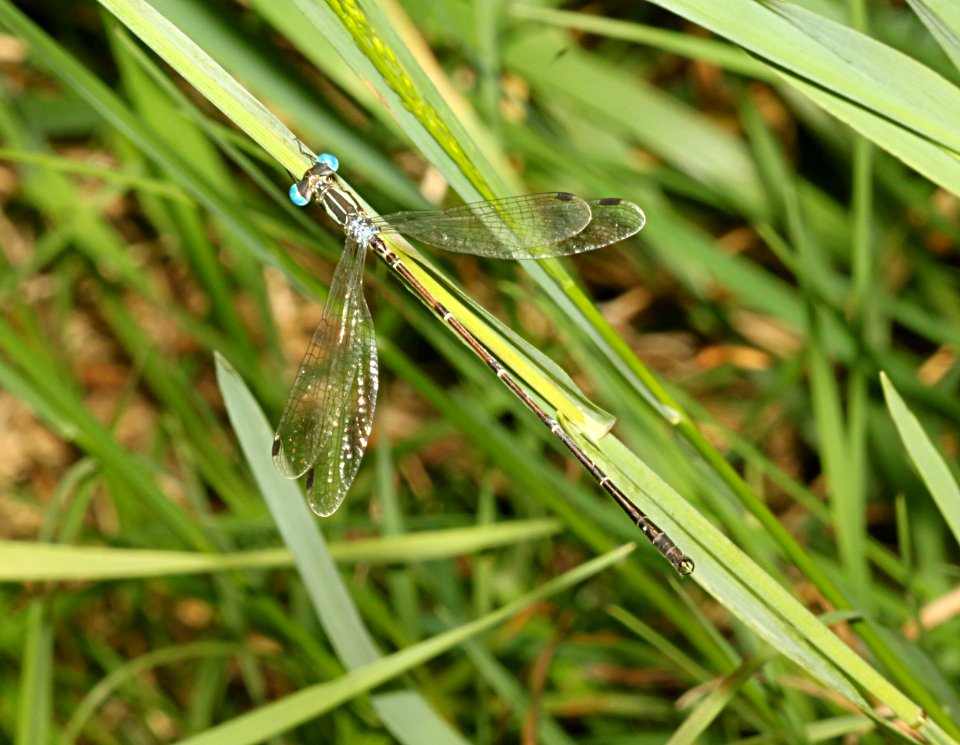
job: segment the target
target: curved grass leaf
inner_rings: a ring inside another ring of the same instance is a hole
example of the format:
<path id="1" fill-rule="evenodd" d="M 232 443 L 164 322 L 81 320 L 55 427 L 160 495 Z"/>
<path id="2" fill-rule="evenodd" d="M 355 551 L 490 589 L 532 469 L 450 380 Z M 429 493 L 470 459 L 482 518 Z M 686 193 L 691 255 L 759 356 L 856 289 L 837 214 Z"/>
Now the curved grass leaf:
<path id="1" fill-rule="evenodd" d="M 956 66 L 960 70 L 960 5 L 950 0 L 908 0 L 909 5 L 924 23 Z"/>
<path id="2" fill-rule="evenodd" d="M 692 0 L 655 0 L 657 4 L 695 22 L 755 54 L 782 71 L 784 78 L 832 113 L 846 112 L 845 120 L 873 142 L 952 191 L 960 195 L 960 180 L 956 179 L 957 161 L 960 156 L 960 131 L 955 124 L 960 118 L 960 90 L 935 72 L 907 56 L 863 34 L 787 1 L 759 2 L 752 0 L 719 0 L 708 5 Z M 929 143 L 922 151 L 939 150 L 941 162 L 915 157 L 913 149 L 901 146 L 908 138 Z"/>
<path id="3" fill-rule="evenodd" d="M 881 374 L 881 381 L 890 414 L 894 421 L 903 444 L 907 450 L 917 470 L 953 533 L 954 538 L 960 545 L 960 487 L 947 464 L 915 416 L 910 410 L 885 374 Z"/>

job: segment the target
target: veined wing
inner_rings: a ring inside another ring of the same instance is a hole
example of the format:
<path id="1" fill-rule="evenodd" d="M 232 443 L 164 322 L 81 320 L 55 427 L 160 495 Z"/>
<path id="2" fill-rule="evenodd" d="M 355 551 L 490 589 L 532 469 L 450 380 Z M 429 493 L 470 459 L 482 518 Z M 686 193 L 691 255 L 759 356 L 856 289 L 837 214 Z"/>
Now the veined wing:
<path id="1" fill-rule="evenodd" d="M 316 463 L 307 475 L 307 490 L 309 503 L 316 514 L 326 516 L 333 514 L 343 501 L 356 475 L 367 445 L 372 427 L 379 380 L 376 341 L 372 318 L 358 281 L 351 298 L 355 321 L 349 341 L 350 347 L 345 359 L 349 365 L 344 388 L 328 390 L 324 403 L 319 451 Z M 347 237 L 347 244 L 356 244 L 353 238 Z"/>
<path id="2" fill-rule="evenodd" d="M 633 236 L 645 226 L 645 214 L 639 206 L 631 202 L 616 198 L 608 198 L 588 202 L 594 218 L 583 230 L 565 239 L 553 244 L 530 249 L 532 256 L 519 258 L 547 258 L 577 254 L 607 246 Z"/>
<path id="3" fill-rule="evenodd" d="M 372 323 L 362 295 L 362 278 L 365 250 L 349 237 L 334 274 L 322 320 L 315 332 L 302 362 L 280 421 L 273 445 L 273 460 L 279 472 L 289 478 L 295 478 L 314 468 L 323 452 L 330 449 L 329 440 L 340 435 L 339 420 L 335 428 L 326 418 L 326 411 L 335 409 L 338 400 L 341 408 L 351 399 L 360 407 L 359 398 L 355 397 L 359 367 L 371 365 L 370 353 L 357 339 L 373 339 Z M 349 441 L 357 441 L 362 435 L 364 444 L 369 433 L 376 390 L 376 375 L 374 371 L 372 393 L 364 395 L 363 412 L 350 426 L 367 425 L 364 431 L 344 431 L 343 436 Z M 370 374 L 366 372 L 361 376 L 365 385 L 369 384 Z M 371 364 L 376 365 L 375 349 Z M 350 486 L 347 482 L 342 493 Z"/>
<path id="4" fill-rule="evenodd" d="M 556 192 L 512 197 L 458 206 L 446 209 L 396 213 L 373 219 L 382 232 L 397 232 L 430 245 L 454 252 L 497 258 L 532 259 L 561 255 L 547 251 L 547 246 L 556 244 L 577 234 L 587 227 L 592 217 L 591 209 L 585 201 L 571 194 Z"/>

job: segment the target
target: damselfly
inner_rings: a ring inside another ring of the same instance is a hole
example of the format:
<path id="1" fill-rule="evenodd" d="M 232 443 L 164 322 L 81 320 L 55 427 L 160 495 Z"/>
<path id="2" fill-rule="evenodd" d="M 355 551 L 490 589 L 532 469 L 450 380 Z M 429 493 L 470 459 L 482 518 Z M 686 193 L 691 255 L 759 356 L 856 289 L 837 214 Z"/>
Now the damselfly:
<path id="1" fill-rule="evenodd" d="M 435 298 L 382 239 L 381 234 L 395 232 L 445 250 L 493 258 L 540 259 L 570 255 L 603 247 L 636 234 L 644 225 L 645 217 L 638 205 L 616 198 L 588 202 L 564 192 L 520 196 L 432 211 L 401 212 L 381 217 L 370 217 L 351 194 L 342 187 L 336 175 L 338 159 L 324 153 L 290 190 L 290 199 L 299 207 L 316 200 L 346 234 L 344 251 L 335 270 L 323 316 L 304 357 L 280 421 L 272 449 L 275 466 L 288 479 L 305 475 L 309 502 L 314 512 L 324 517 L 336 512 L 354 480 L 371 431 L 378 384 L 377 350 L 372 319 L 361 289 L 366 250 L 375 252 L 406 285 L 483 360 L 499 379 L 557 436 L 681 575 L 692 573 L 695 564 L 617 486 L 549 413 L 520 386 L 497 357 Z"/>

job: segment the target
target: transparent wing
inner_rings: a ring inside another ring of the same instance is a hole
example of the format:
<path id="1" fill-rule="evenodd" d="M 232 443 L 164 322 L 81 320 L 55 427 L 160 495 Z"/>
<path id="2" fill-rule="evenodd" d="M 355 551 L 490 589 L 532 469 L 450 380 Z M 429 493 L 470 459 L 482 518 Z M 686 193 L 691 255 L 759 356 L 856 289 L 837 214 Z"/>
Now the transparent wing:
<path id="1" fill-rule="evenodd" d="M 372 318 L 358 282 L 354 295 L 353 312 L 355 319 L 349 343 L 349 353 L 345 356 L 349 364 L 349 371 L 344 377 L 345 386 L 336 393 L 331 389 L 325 398 L 321 439 L 317 461 L 308 475 L 307 490 L 309 503 L 316 514 L 326 516 L 333 514 L 343 501 L 357 473 L 371 433 L 379 380 L 376 342 Z M 346 243 L 355 243 L 351 237 Z"/>
<path id="2" fill-rule="evenodd" d="M 362 278 L 365 250 L 349 237 L 334 274 L 322 320 L 315 332 L 302 362 L 280 421 L 273 444 L 273 460 L 279 472 L 289 478 L 295 478 L 313 469 L 323 454 L 331 451 L 330 440 L 358 441 L 362 437 L 364 445 L 369 432 L 376 389 L 376 352 L 367 349 L 373 338 L 372 321 L 362 295 Z M 349 420 L 341 416 L 336 422 L 331 422 L 327 412 L 341 412 L 351 403 L 365 411 Z M 364 391 L 362 406 L 356 390 L 359 381 L 369 387 L 372 378 L 373 392 Z M 346 483 L 337 485 L 345 495 L 356 469 Z M 341 420 L 348 428 L 341 433 Z M 362 365 L 365 372 L 357 373 Z M 327 465 L 320 463 L 321 470 Z"/>
<path id="3" fill-rule="evenodd" d="M 372 221 L 384 232 L 396 232 L 445 250 L 488 257 L 514 259 L 534 259 L 560 255 L 547 248 L 583 231 L 591 220 L 591 208 L 585 201 L 571 194 L 555 192 L 514 197 L 459 206 L 442 210 L 402 212 L 376 218 Z"/>
<path id="4" fill-rule="evenodd" d="M 570 255 L 589 251 L 609 245 L 631 237 L 642 229 L 645 223 L 645 215 L 641 208 L 632 202 L 614 198 L 610 198 L 588 202 L 592 211 L 593 219 L 583 230 L 554 244 L 530 249 L 532 256 L 516 258 L 545 258 Z"/>

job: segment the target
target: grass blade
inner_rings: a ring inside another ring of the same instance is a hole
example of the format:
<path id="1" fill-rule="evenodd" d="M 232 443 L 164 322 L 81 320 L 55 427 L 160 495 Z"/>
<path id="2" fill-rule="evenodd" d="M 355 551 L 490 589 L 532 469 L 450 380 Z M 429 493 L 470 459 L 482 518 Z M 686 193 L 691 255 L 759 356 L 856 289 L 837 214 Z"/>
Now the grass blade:
<path id="1" fill-rule="evenodd" d="M 955 540 L 960 544 L 960 488 L 951 470 L 915 416 L 906 405 L 885 374 L 881 374 L 881 381 L 890 414 L 895 423 L 902 442 L 908 452 L 917 471 L 927 487 L 951 531 Z"/>

